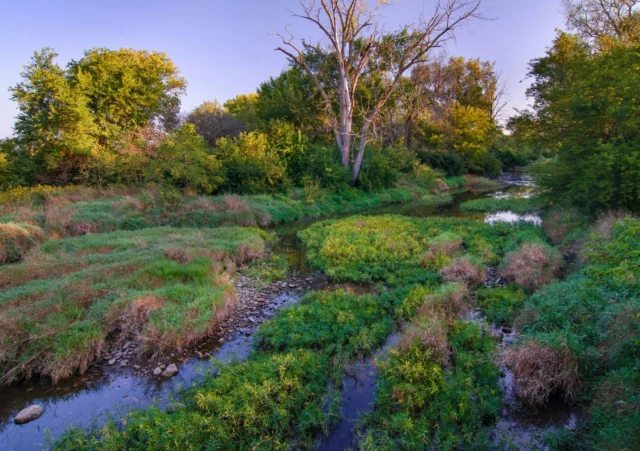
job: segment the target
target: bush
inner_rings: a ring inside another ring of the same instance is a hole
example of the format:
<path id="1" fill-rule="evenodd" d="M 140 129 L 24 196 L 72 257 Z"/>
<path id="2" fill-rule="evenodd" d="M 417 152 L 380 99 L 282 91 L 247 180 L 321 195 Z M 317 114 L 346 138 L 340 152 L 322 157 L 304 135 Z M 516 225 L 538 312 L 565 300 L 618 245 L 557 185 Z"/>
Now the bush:
<path id="1" fill-rule="evenodd" d="M 485 279 L 485 272 L 482 264 L 472 262 L 470 258 L 462 258 L 455 260 L 441 270 L 440 272 L 444 279 L 449 282 L 455 282 L 464 283 L 472 287 L 474 287 L 482 285 Z"/>
<path id="2" fill-rule="evenodd" d="M 392 187 L 398 181 L 399 177 L 398 170 L 394 169 L 386 154 L 375 149 L 367 148 L 362 165 L 361 171 L 357 182 L 360 187 L 366 191 L 372 191 Z"/>
<path id="3" fill-rule="evenodd" d="M 37 227 L 28 224 L 8 223 L 0 223 L 0 265 L 8 263 L 14 263 L 22 260 L 28 251 L 39 245 L 42 241 L 42 231 Z"/>
<path id="4" fill-rule="evenodd" d="M 524 343 L 514 348 L 506 348 L 501 355 L 501 362 L 512 369 L 518 385 L 517 389 L 518 395 L 521 399 L 531 404 L 538 405 L 545 405 L 553 394 L 561 394 L 566 398 L 572 397 L 578 383 L 578 360 L 565 343 L 561 343 L 557 346 L 544 345 L 532 340 Z"/>
<path id="5" fill-rule="evenodd" d="M 511 211 L 517 213 L 526 213 L 534 211 L 540 208 L 540 202 L 534 198 L 506 198 L 502 199 L 494 198 L 483 198 L 463 202 L 459 206 L 462 210 L 476 212 L 486 212 Z"/>
<path id="6" fill-rule="evenodd" d="M 489 321 L 495 324 L 509 324 L 513 322 L 516 316 L 522 309 L 525 303 L 526 297 L 525 293 L 520 287 L 512 285 L 508 285 L 503 287 L 484 288 L 477 291 L 478 304 Z"/>
<path id="7" fill-rule="evenodd" d="M 544 244 L 532 242 L 524 244 L 517 250 L 506 255 L 504 264 L 500 270 L 500 275 L 508 281 L 512 281 L 529 291 L 532 292 L 544 285 L 551 283 L 557 277 L 562 266 L 562 257 L 556 250 Z"/>
<path id="8" fill-rule="evenodd" d="M 241 133 L 237 138 L 222 138 L 218 140 L 215 152 L 217 156 L 223 164 L 225 181 L 219 190 L 240 194 L 252 194 L 281 192 L 287 187 L 289 182 L 286 175 L 286 166 L 285 162 L 276 149 L 270 148 L 269 137 L 265 134 L 257 132 Z"/>
<path id="9" fill-rule="evenodd" d="M 578 209 L 569 207 L 553 207 L 546 212 L 542 218 L 542 226 L 546 234 L 554 244 L 560 244 L 564 242 L 566 238 L 578 235 L 582 233 L 586 224 L 587 219 Z"/>
<path id="10" fill-rule="evenodd" d="M 311 145 L 297 152 L 293 153 L 289 156 L 287 171 L 292 182 L 297 186 L 306 186 L 313 183 L 317 183 L 321 188 L 339 191 L 348 188 L 350 184 L 350 171 L 342 164 L 339 149 L 332 147 L 325 147 L 317 145 Z"/>
<path id="11" fill-rule="evenodd" d="M 448 177 L 457 176 L 464 173 L 464 161 L 462 157 L 454 151 L 423 150 L 416 153 L 422 163 L 436 170 L 441 171 Z"/>
<path id="12" fill-rule="evenodd" d="M 465 164 L 466 171 L 473 174 L 491 177 L 496 177 L 500 175 L 502 171 L 501 162 L 493 151 L 485 151 L 483 152 L 475 153 L 467 157 Z"/>

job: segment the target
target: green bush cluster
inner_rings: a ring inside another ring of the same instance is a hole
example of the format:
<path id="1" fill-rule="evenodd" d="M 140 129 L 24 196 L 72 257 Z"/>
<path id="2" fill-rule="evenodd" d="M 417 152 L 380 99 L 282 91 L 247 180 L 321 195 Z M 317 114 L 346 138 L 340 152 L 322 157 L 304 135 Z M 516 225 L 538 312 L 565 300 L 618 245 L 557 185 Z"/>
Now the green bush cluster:
<path id="1" fill-rule="evenodd" d="M 534 198 L 481 198 L 462 202 L 459 206 L 462 210 L 474 212 L 486 212 L 511 211 L 515 213 L 529 213 L 540 209 L 543 205 L 538 199 Z"/>

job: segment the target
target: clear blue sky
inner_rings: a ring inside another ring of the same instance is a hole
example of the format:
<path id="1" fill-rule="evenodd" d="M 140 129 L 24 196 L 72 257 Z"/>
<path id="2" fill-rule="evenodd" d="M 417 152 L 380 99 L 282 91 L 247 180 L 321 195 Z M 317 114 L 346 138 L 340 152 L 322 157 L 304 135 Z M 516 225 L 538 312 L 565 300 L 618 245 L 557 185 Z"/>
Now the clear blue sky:
<path id="1" fill-rule="evenodd" d="M 60 55 L 58 61 L 63 66 L 71 59 L 80 59 L 84 50 L 95 47 L 130 48 L 164 51 L 173 59 L 188 82 L 187 95 L 183 100 L 183 110 L 190 110 L 204 100 L 216 99 L 222 102 L 238 94 L 253 92 L 261 82 L 283 70 L 287 64 L 283 55 L 274 51 L 278 40 L 268 34 L 281 31 L 290 22 L 297 32 L 311 38 L 317 35 L 314 30 L 291 17 L 288 10 L 297 8 L 297 0 L 54 0 L 32 0 L 28 1 L 0 0 L 0 138 L 11 135 L 16 109 L 7 90 L 18 82 L 20 73 L 34 51 L 46 47 L 53 47 Z M 563 26 L 559 0 L 483 0 L 483 10 L 496 20 L 471 23 L 457 34 L 457 41 L 449 46 L 449 54 L 495 61 L 510 86 L 511 107 L 523 108 L 527 103 L 524 93 L 527 83 L 519 83 L 526 75 L 528 61 L 542 55 L 555 36 L 555 29 Z M 436 0 L 393 0 L 393 4 L 384 10 L 383 22 L 390 31 L 399 24 L 414 22 L 422 11 L 430 12 Z"/>

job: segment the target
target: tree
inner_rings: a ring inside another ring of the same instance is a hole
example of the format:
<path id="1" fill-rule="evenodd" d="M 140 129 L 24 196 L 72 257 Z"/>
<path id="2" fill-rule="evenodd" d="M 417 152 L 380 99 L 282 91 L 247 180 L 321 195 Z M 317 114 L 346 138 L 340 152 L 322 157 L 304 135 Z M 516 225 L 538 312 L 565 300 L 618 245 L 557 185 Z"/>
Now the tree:
<path id="1" fill-rule="evenodd" d="M 246 125 L 241 122 L 222 108 L 217 101 L 205 101 L 191 112 L 186 118 L 186 122 L 194 125 L 196 132 L 206 140 L 209 145 L 214 146 L 219 138 L 226 137 L 234 137 L 246 130 Z"/>
<path id="2" fill-rule="evenodd" d="M 66 70 L 53 62 L 57 54 L 50 48 L 35 53 L 22 75 L 23 80 L 11 89 L 12 97 L 18 104 L 19 113 L 14 128 L 18 144 L 39 168 L 39 181 L 62 182 L 91 179 L 96 182 L 101 183 L 100 161 L 104 158 L 110 159 L 115 145 L 121 137 L 134 130 L 156 121 L 164 122 L 164 115 L 174 114 L 185 87 L 185 81 L 180 77 L 174 64 L 162 53 L 123 49 L 116 51 L 97 49 L 87 51 L 82 59 L 70 62 Z"/>
<path id="3" fill-rule="evenodd" d="M 383 35 L 377 21 L 380 8 L 388 2 L 381 0 L 371 10 L 365 0 L 320 0 L 319 5 L 313 0 L 301 1 L 302 13 L 295 16 L 311 22 L 322 31 L 329 48 L 324 52 L 322 42 L 315 45 L 307 43 L 304 39 L 297 45 L 292 35 L 280 35 L 283 44 L 277 49 L 305 70 L 322 96 L 337 143 L 341 151 L 343 164 L 348 168 L 351 163 L 352 142 L 354 135 L 354 116 L 356 112 L 356 93 L 361 77 L 366 73 L 378 74 L 381 90 L 379 96 L 368 106 L 360 105 L 361 126 L 358 134 L 359 142 L 352 172 L 354 182 L 358 180 L 372 124 L 401 81 L 404 74 L 418 64 L 425 61 L 434 50 L 453 37 L 454 30 L 461 24 L 476 16 L 481 0 L 448 0 L 438 4 L 431 18 L 421 20 L 417 26 L 406 26 L 394 33 Z M 328 53 L 337 61 L 337 80 L 323 79 L 322 75 L 307 58 L 310 53 Z M 335 85 L 335 93 L 329 88 Z"/>
<path id="4" fill-rule="evenodd" d="M 640 38 L 640 0 L 563 0 L 568 26 L 582 37 L 590 41 L 595 47 L 607 48 L 613 43 L 637 43 Z"/>
<path id="5" fill-rule="evenodd" d="M 224 105 L 225 111 L 235 119 L 245 125 L 245 128 L 251 129 L 255 129 L 257 125 L 256 105 L 258 98 L 258 94 L 254 93 L 249 94 L 241 94 L 232 99 L 228 100 Z"/>

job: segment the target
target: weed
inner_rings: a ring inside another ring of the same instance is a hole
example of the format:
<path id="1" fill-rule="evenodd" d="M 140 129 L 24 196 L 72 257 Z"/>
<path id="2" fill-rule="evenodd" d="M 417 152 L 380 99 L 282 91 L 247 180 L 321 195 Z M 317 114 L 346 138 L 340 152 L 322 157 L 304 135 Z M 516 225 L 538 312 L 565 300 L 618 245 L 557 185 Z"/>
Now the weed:
<path id="1" fill-rule="evenodd" d="M 524 244 L 517 250 L 506 255 L 504 264 L 500 270 L 501 276 L 507 280 L 512 281 L 531 292 L 546 284 L 553 282 L 558 275 L 562 265 L 562 258 L 556 250 L 544 244 L 532 242 Z"/>
<path id="2" fill-rule="evenodd" d="M 464 283 L 470 286 L 475 287 L 482 285 L 485 279 L 485 272 L 482 265 L 474 262 L 468 258 L 464 257 L 455 260 L 441 270 L 440 272 L 444 279 L 449 282 L 455 282 Z"/>
<path id="3" fill-rule="evenodd" d="M 28 224 L 8 223 L 0 223 L 0 265 L 8 263 L 14 263 L 22 260 L 29 251 L 39 245 L 42 240 L 42 233 L 39 228 Z"/>

